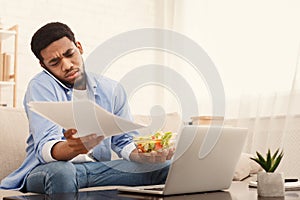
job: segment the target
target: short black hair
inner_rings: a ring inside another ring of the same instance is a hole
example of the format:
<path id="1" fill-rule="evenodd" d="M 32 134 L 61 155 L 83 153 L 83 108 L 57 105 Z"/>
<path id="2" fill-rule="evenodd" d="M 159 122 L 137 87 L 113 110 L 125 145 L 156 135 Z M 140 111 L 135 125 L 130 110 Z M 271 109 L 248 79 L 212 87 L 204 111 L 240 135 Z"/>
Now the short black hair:
<path id="1" fill-rule="evenodd" d="M 31 42 L 31 49 L 34 54 L 39 60 L 43 62 L 43 59 L 40 53 L 40 52 L 53 42 L 60 39 L 64 37 L 66 37 L 75 43 L 76 43 L 74 34 L 70 28 L 67 25 L 60 22 L 52 22 L 45 25 L 36 31 L 33 36 Z"/>

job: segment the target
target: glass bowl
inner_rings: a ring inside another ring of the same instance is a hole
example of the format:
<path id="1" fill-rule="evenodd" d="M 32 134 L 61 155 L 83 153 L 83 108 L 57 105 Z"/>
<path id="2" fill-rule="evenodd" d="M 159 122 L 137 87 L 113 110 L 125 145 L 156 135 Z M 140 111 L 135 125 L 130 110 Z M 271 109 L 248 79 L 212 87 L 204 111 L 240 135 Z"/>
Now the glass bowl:
<path id="1" fill-rule="evenodd" d="M 166 149 L 171 149 L 175 147 L 175 134 L 171 132 L 166 132 L 164 133 L 160 132 L 156 132 L 155 134 L 147 136 L 138 136 L 133 139 L 136 146 L 139 151 L 140 152 L 145 153 L 149 153 L 153 151 L 160 152 L 161 152 Z"/>

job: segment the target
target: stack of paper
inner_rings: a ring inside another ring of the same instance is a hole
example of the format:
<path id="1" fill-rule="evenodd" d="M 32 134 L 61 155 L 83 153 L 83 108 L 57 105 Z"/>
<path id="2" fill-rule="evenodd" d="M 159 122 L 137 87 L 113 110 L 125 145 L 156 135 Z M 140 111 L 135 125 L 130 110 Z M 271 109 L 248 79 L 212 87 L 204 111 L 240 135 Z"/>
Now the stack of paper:
<path id="1" fill-rule="evenodd" d="M 34 112 L 59 125 L 65 129 L 75 128 L 78 132 L 78 136 L 80 137 L 94 133 L 98 135 L 110 136 L 119 134 L 146 127 L 144 125 L 138 124 L 128 120 L 124 119 L 109 112 L 92 101 L 88 100 L 81 100 L 79 101 L 51 102 L 30 102 L 29 105 L 30 109 Z"/>

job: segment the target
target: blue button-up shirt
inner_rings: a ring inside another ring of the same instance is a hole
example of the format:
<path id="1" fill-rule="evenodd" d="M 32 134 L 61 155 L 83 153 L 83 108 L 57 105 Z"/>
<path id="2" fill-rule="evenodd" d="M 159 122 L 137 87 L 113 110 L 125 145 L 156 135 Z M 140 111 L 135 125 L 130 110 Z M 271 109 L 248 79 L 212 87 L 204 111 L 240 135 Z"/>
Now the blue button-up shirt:
<path id="1" fill-rule="evenodd" d="M 27 146 L 26 150 L 27 154 L 26 158 L 21 166 L 2 181 L 0 187 L 2 189 L 10 189 L 19 190 L 24 186 L 26 178 L 32 169 L 41 164 L 46 162 L 43 157 L 42 147 L 48 142 L 56 140 L 57 141 L 65 140 L 62 127 L 55 124 L 35 113 L 28 108 L 28 103 L 32 101 L 71 101 L 72 97 L 73 89 L 67 87 L 49 73 L 46 71 L 42 71 L 33 78 L 29 83 L 24 100 L 24 106 L 29 122 L 29 136 L 27 140 Z M 116 81 L 97 75 L 91 73 L 87 73 L 87 89 L 89 97 L 106 110 L 114 114 L 129 120 L 132 120 L 127 102 L 127 97 L 123 88 Z M 127 157 L 134 148 L 132 141 L 132 135 L 128 133 L 115 136 L 104 139 L 102 142 L 93 149 L 93 156 L 99 161 L 106 161 L 111 159 L 111 149 L 116 152 L 119 157 Z"/>

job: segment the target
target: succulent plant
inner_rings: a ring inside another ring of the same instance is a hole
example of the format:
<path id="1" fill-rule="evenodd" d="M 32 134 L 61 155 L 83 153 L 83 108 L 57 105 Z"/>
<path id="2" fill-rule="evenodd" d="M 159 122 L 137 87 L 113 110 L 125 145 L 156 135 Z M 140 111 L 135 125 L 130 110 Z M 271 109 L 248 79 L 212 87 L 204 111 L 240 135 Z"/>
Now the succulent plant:
<path id="1" fill-rule="evenodd" d="M 258 163 L 266 172 L 271 172 L 271 173 L 275 171 L 280 163 L 282 159 L 283 155 L 284 155 L 282 149 L 280 153 L 279 152 L 280 149 L 277 149 L 275 153 L 272 156 L 269 148 L 265 158 L 258 152 L 256 152 L 257 157 L 253 158 L 249 158 L 251 159 Z"/>

